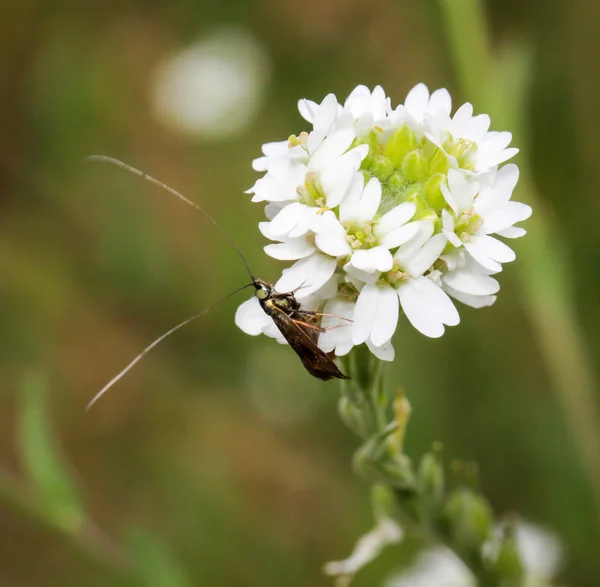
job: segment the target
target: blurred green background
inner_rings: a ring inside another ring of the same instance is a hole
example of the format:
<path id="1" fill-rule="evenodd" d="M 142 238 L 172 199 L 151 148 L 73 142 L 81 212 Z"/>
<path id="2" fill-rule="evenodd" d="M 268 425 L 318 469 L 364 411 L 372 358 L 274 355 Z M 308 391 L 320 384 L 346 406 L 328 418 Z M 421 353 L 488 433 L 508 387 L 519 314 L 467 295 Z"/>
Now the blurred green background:
<path id="1" fill-rule="evenodd" d="M 270 1 L 48 2 L 25 0 L 0 6 L 0 208 L 1 325 L 0 459 L 5 470 L 24 480 L 23 452 L 44 462 L 45 438 L 24 440 L 17 421 L 49 420 L 90 517 L 114 543 L 130 544 L 159 585 L 180 586 L 149 536 L 157 538 L 196 586 L 330 585 L 321 572 L 323 562 L 347 555 L 355 541 L 372 523 L 367 486 L 352 474 L 349 463 L 358 441 L 341 425 L 336 412 L 337 386 L 310 378 L 292 352 L 268 339 L 245 336 L 232 322 L 238 300 L 229 301 L 161 345 L 88 414 L 83 409 L 95 392 L 144 346 L 168 328 L 248 281 L 236 253 L 202 216 L 139 179 L 111 166 L 80 163 L 84 155 L 99 153 L 116 156 L 164 180 L 211 211 L 245 251 L 256 274 L 275 279 L 283 266 L 261 252 L 265 243 L 257 229 L 263 210 L 242 193 L 259 177 L 250 166 L 264 142 L 283 139 L 306 128 L 295 106 L 301 96 L 316 100 L 333 91 L 341 101 L 356 84 L 382 85 L 396 106 L 416 82 L 449 89 L 456 105 L 468 100 L 457 84 L 436 2 L 334 0 Z M 535 336 L 514 265 L 505 266 L 498 303 L 481 311 L 461 307 L 461 324 L 439 340 L 427 340 L 403 321 L 397 332 L 393 382 L 405 387 L 413 408 L 407 451 L 416 457 L 440 439 L 448 460 L 458 457 L 480 463 L 481 486 L 497 511 L 515 511 L 558 532 L 566 548 L 564 582 L 574 586 L 600 585 L 600 524 L 589 477 Z M 530 162 L 539 193 L 559 232 L 553 235 L 573 275 L 572 289 L 586 349 L 593 359 L 600 353 L 600 241 L 599 220 L 600 149 L 599 4 L 586 1 L 533 0 L 526 2 L 492 0 L 487 7 L 495 40 L 529 43 L 533 57 L 526 119 L 529 142 L 515 162 Z M 101 536 L 91 536 L 104 555 L 87 557 L 65 537 L 12 503 L 0 503 L 0 583 L 2 587 L 125 585 L 118 558 Z M 169 112 L 159 86 L 173 55 L 192 47 L 232 57 L 239 70 L 207 66 L 206 97 L 198 100 L 184 83 Z M 357 578 L 356 586 L 377 584 L 393 564 L 408 557 L 411 545 L 401 545 Z M 189 102 L 203 114 L 185 133 L 172 111 Z M 48 391 L 47 404 L 21 405 L 30 387 L 39 390 L 43 380 Z M 231 109 L 219 119 L 218 107 L 229 100 Z"/>

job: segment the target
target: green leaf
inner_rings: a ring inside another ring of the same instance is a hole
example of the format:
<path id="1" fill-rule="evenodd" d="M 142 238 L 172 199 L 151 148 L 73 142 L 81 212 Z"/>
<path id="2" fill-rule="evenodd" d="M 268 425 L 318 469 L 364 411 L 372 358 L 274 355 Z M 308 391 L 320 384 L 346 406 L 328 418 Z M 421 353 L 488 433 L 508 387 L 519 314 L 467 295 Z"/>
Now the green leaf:
<path id="1" fill-rule="evenodd" d="M 53 522 L 72 534 L 81 530 L 85 510 L 79 490 L 68 469 L 68 465 L 61 455 L 49 421 L 49 412 L 47 404 L 47 391 L 44 378 L 35 373 L 31 373 L 23 378 L 20 393 L 20 403 L 18 427 L 18 444 L 26 474 L 38 499 Z"/>
<path id="2" fill-rule="evenodd" d="M 139 530 L 135 530 L 130 533 L 128 542 L 129 550 L 139 575 L 147 587 L 192 587 L 191 581 L 181 566 L 173 557 L 164 544 L 148 533 Z"/>

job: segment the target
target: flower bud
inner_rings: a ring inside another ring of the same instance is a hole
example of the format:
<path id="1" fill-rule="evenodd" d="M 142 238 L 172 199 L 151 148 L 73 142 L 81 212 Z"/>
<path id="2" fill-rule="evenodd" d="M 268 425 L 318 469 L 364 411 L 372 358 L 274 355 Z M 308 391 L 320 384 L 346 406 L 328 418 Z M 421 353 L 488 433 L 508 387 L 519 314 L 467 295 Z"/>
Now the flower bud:
<path id="1" fill-rule="evenodd" d="M 446 205 L 445 199 L 441 190 L 441 185 L 445 180 L 445 176 L 442 174 L 436 174 L 429 178 L 426 182 L 423 189 L 423 195 L 430 206 L 434 209 L 443 209 Z"/>
<path id="2" fill-rule="evenodd" d="M 444 517 L 449 526 L 448 530 L 453 542 L 460 550 L 479 553 L 483 545 L 490 537 L 493 521 L 493 516 L 490 506 L 484 498 L 467 488 L 461 488 L 454 491 L 446 503 L 444 510 Z"/>
<path id="3" fill-rule="evenodd" d="M 494 554 L 492 566 L 495 575 L 503 581 L 519 584 L 523 577 L 524 569 L 516 540 L 514 524 L 510 522 L 502 529 L 497 542 L 494 546 L 497 550 Z"/>
<path id="4" fill-rule="evenodd" d="M 380 155 L 374 155 L 371 162 L 370 169 L 372 176 L 378 178 L 381 182 L 385 182 L 390 175 L 394 172 L 394 165 L 392 161 L 388 158 L 384 156 Z"/>
<path id="5" fill-rule="evenodd" d="M 409 182 L 414 182 L 421 181 L 427 178 L 430 174 L 426 159 L 420 150 L 414 150 L 407 154 L 402 161 L 401 170 L 404 175 Z"/>
<path id="6" fill-rule="evenodd" d="M 362 408 L 358 405 L 354 403 L 348 398 L 343 396 L 340 399 L 338 403 L 338 410 L 341 417 L 344 422 L 354 433 L 363 438 L 367 436 L 372 427 L 371 419 L 368 411 Z"/>
<path id="7" fill-rule="evenodd" d="M 385 431 L 374 436 L 362 445 L 354 455 L 353 463 L 356 472 L 366 480 L 372 482 L 383 482 L 397 488 L 414 488 L 414 475 L 410 459 L 404 455 L 390 451 L 387 441 L 388 437 L 396 431 L 396 425 L 390 425 Z"/>
<path id="8" fill-rule="evenodd" d="M 447 154 L 443 151 L 436 147 L 432 152 L 429 159 L 429 167 L 430 173 L 435 174 L 440 173 L 444 175 L 447 175 L 450 165 Z"/>
<path id="9" fill-rule="evenodd" d="M 444 487 L 444 473 L 443 468 L 437 454 L 430 452 L 423 456 L 419 465 L 418 476 L 418 483 L 421 496 L 430 507 L 436 509 L 443 499 Z"/>
<path id="10" fill-rule="evenodd" d="M 399 167 L 408 153 L 415 150 L 417 146 L 417 140 L 415 134 L 408 125 L 404 124 L 395 131 L 390 137 L 384 149 L 384 155 L 390 159 L 394 164 L 394 165 Z"/>

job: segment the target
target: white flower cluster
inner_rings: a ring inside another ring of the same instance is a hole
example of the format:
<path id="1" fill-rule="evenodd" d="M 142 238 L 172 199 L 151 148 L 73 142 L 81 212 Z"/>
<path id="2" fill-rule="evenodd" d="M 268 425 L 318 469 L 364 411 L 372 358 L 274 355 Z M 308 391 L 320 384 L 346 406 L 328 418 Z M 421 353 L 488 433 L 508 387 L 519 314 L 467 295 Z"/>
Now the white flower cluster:
<path id="1" fill-rule="evenodd" d="M 556 535 L 542 528 L 525 521 L 520 521 L 516 524 L 515 533 L 516 546 L 523 568 L 523 587 L 549 587 L 562 567 L 563 553 L 562 546 Z M 444 547 L 435 547 L 422 553 L 408 570 L 392 576 L 384 583 L 384 587 L 478 587 L 476 579 L 460 559 L 450 550 Z M 497 556 L 502 533 L 499 527 L 492 539 L 486 546 L 487 556 L 492 562 Z"/>
<path id="2" fill-rule="evenodd" d="M 264 202 L 267 221 L 259 224 L 262 234 L 272 241 L 264 250 L 275 259 L 294 261 L 274 286 L 278 292 L 293 292 L 305 308 L 324 311 L 319 346 L 325 351 L 345 356 L 355 345 L 365 343 L 378 358 L 391 361 L 395 355 L 391 340 L 397 326 L 400 308 L 413 326 L 427 337 L 440 337 L 446 326 L 458 325 L 459 315 L 451 298 L 477 308 L 493 304 L 500 285 L 491 275 L 501 271 L 501 264 L 515 259 L 514 251 L 492 234 L 510 239 L 522 236 L 526 231 L 513 225 L 530 217 L 531 207 L 510 200 L 519 175 L 515 164 L 500 165 L 519 151 L 509 147 L 511 133 L 489 131 L 490 119 L 486 114 L 474 116 L 471 104 L 464 104 L 451 116 L 451 97 L 444 88 L 431 93 L 421 83 L 410 91 L 403 105 L 393 109 L 382 88 L 356 87 L 342 106 L 331 93 L 319 104 L 306 99 L 299 102 L 299 111 L 313 129 L 283 141 L 263 145 L 264 156 L 254 160 L 253 169 L 265 173 L 249 191 L 254 202 Z M 283 341 L 276 327 L 254 298 L 240 305 L 235 319 L 240 328 L 251 335 L 263 333 Z"/>

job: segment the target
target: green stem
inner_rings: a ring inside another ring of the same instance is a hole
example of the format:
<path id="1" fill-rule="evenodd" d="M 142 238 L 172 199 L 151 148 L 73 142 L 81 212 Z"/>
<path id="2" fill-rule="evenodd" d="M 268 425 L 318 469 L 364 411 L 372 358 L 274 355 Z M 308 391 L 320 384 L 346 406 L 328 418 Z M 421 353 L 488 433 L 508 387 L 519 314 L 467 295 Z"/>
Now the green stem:
<path id="1" fill-rule="evenodd" d="M 418 468 L 414 467 L 411 461 L 403 452 L 404 437 L 410 414 L 410 406 L 401 391 L 386 392 L 381 370 L 381 363 L 359 348 L 345 362 L 345 369 L 353 379 L 343 382 L 340 412 L 344 420 L 365 442 L 354 456 L 354 468 L 361 477 L 387 490 L 394 505 L 385 500 L 373 505 L 379 513 L 396 519 L 407 532 L 433 543 L 443 544 L 452 550 L 470 570 L 481 587 L 494 587 L 518 585 L 498 576 L 495 570 L 484 560 L 483 545 L 494 527 L 492 512 L 485 499 L 465 488 L 446 496 L 444 488 L 444 476 L 437 449 L 423 458 Z"/>
<path id="2" fill-rule="evenodd" d="M 560 232 L 535 190 L 528 167 L 529 161 L 521 164 L 520 197 L 532 205 L 534 213 L 528 224 L 529 234 L 524 244 L 519 244 L 517 267 L 527 311 L 556 392 L 562 405 L 593 488 L 597 507 L 600 514 L 600 460 L 596 457 L 600 442 L 600 409 L 597 402 L 598 392 L 595 374 L 584 337 L 577 320 L 572 285 L 575 281 L 570 273 L 568 261 L 561 252 Z M 490 46 L 487 22 L 481 0 L 440 0 L 450 49 L 457 75 L 464 92 L 481 110 L 489 112 L 493 118 L 510 128 L 520 144 L 527 153 L 527 126 L 524 120 L 528 76 L 526 54 L 516 55 L 520 59 L 511 61 L 514 56 L 505 50 L 504 62 L 494 59 Z M 499 79 L 507 72 L 514 77 L 507 82 L 507 77 Z M 521 77 L 515 80 L 515 74 Z"/>

